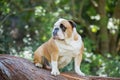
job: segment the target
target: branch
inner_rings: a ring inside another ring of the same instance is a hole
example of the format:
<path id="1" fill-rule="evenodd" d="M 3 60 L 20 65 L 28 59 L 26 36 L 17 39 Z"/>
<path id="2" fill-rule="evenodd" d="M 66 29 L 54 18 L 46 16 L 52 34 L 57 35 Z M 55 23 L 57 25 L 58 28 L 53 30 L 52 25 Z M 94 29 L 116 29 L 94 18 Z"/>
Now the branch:
<path id="1" fill-rule="evenodd" d="M 97 40 L 95 39 L 96 37 L 94 33 L 92 33 L 89 26 L 90 26 L 90 23 L 84 19 L 82 18 L 82 14 L 85 2 L 85 0 L 81 0 L 80 5 L 79 11 L 76 18 L 72 19 L 77 23 L 82 24 L 86 29 L 88 33 L 88 34 L 93 41 Z"/>
<path id="2" fill-rule="evenodd" d="M 0 55 L 0 80 L 97 80 L 95 79 L 104 80 L 120 80 L 119 78 L 109 78 L 105 77 L 89 76 L 90 77 L 86 76 L 80 76 L 74 73 L 61 73 L 61 75 L 57 76 L 52 76 L 50 73 L 50 71 L 43 69 L 42 69 L 35 67 L 33 63 L 23 58 L 13 56 L 7 55 Z"/>
<path id="3" fill-rule="evenodd" d="M 79 15 L 80 19 L 80 21 L 81 19 L 83 23 L 84 21 L 82 18 L 82 13 L 85 2 L 85 0 L 81 0 L 79 11 L 78 17 Z"/>
<path id="4" fill-rule="evenodd" d="M 116 3 L 116 5 L 114 9 L 113 17 L 117 19 L 120 19 L 120 0 L 118 0 Z"/>
<path id="5" fill-rule="evenodd" d="M 34 7 L 30 8 L 24 8 L 19 5 L 21 4 L 18 4 L 15 0 L 11 0 L 11 5 L 15 5 L 14 6 L 18 11 L 19 12 L 30 11 L 34 11 L 36 9 Z"/>
<path id="6" fill-rule="evenodd" d="M 73 17 L 77 16 L 76 15 L 75 3 L 75 0 L 71 0 L 71 2 L 72 8 L 71 6 L 72 11 L 71 9 Z"/>
<path id="7" fill-rule="evenodd" d="M 13 14 L 11 13 L 9 13 L 9 15 L 8 13 L 0 23 L 0 26 L 4 23 L 9 16 Z"/>
<path id="8" fill-rule="evenodd" d="M 94 0 L 90 0 L 91 3 L 95 10 L 98 12 L 98 3 Z"/>

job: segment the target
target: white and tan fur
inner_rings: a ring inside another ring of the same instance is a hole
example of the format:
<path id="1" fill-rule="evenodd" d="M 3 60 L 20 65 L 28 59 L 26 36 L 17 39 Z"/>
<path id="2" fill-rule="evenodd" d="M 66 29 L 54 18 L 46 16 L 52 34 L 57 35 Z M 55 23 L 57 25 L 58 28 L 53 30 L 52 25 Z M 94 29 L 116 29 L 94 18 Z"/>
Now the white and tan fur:
<path id="1" fill-rule="evenodd" d="M 44 61 L 43 63 L 43 58 L 41 57 L 45 57 L 49 63 L 51 63 L 52 70 L 51 73 L 53 75 L 58 75 L 60 74 L 59 70 L 60 68 L 64 68 L 65 66 L 71 62 L 72 58 L 74 58 L 74 62 L 75 62 L 74 66 L 75 68 L 75 72 L 80 75 L 84 75 L 84 73 L 82 73 L 80 69 L 80 65 L 82 60 L 82 56 L 84 48 L 84 45 L 82 41 L 81 36 L 77 33 L 76 29 L 73 24 L 74 24 L 74 22 L 66 20 L 67 19 L 59 19 L 54 25 L 53 32 L 54 32 L 56 28 L 60 30 L 57 31 L 57 35 L 52 35 L 52 37 L 45 43 L 38 48 L 34 53 L 34 63 L 36 66 L 43 67 Z M 65 32 L 63 32 L 60 26 L 60 24 L 64 25 L 65 28 L 66 26 L 66 28 Z"/>

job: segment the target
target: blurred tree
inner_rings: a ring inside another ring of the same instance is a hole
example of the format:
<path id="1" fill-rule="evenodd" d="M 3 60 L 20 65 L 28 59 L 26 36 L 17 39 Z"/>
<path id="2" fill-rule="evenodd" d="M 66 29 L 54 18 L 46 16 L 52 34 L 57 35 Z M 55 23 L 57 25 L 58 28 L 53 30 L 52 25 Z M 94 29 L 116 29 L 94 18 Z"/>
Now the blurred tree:
<path id="1" fill-rule="evenodd" d="M 116 45 L 118 44 L 118 40 L 120 37 L 118 36 L 120 23 L 120 18 L 118 14 L 120 14 L 120 3 L 119 5 L 120 1 L 120 0 L 113 0 L 115 1 L 111 0 L 86 0 L 76 1 L 72 0 L 72 4 L 71 9 L 72 13 L 73 17 L 72 15 L 73 20 L 77 22 L 79 24 L 83 26 L 84 26 L 84 27 L 87 32 L 86 36 L 93 40 L 93 41 L 96 46 L 96 51 L 103 54 L 109 52 L 114 54 L 115 52 L 116 54 L 116 50 L 117 46 Z M 109 21 L 112 20 L 111 22 Z M 97 27 L 94 27 L 95 26 Z"/>
<path id="2" fill-rule="evenodd" d="M 66 0 L 63 1 L 59 0 L 54 1 L 52 0 L 48 0 L 50 1 L 44 0 L 17 0 L 19 1 L 13 0 L 1 0 L 0 3 L 0 36 L 0 51 L 3 52 L 9 52 L 10 48 L 13 47 L 17 48 L 16 50 L 20 51 L 22 48 L 20 47 L 30 46 L 34 45 L 33 47 L 37 46 L 47 40 L 51 35 L 51 31 L 53 23 L 59 18 L 61 17 L 74 20 L 78 25 L 77 29 L 80 34 L 85 37 L 88 37 L 88 39 L 91 39 L 92 43 L 95 47 L 92 51 L 103 54 L 106 53 L 112 53 L 114 54 L 118 52 L 119 46 L 118 46 L 120 31 L 120 4 L 120 0 L 70 0 L 72 1 Z"/>

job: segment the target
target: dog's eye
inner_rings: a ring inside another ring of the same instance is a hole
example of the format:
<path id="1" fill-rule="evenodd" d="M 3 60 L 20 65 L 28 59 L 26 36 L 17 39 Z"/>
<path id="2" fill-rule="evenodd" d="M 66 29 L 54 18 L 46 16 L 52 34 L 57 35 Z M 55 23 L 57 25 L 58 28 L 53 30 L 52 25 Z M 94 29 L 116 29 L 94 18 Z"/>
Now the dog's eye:
<path id="1" fill-rule="evenodd" d="M 64 33 L 66 31 L 66 27 L 62 24 L 60 24 L 60 27 Z"/>

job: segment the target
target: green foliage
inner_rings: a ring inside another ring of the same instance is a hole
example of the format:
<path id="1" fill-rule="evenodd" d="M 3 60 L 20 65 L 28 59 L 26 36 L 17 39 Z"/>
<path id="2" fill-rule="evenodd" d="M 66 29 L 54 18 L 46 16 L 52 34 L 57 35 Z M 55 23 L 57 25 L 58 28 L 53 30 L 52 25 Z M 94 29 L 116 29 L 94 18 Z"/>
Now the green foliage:
<path id="1" fill-rule="evenodd" d="M 117 27 L 116 28 L 112 25 L 108 31 L 111 29 L 111 31 L 115 28 L 115 33 L 119 33 L 118 35 L 120 35 L 120 29 L 118 25 L 119 25 L 120 21 L 112 19 L 112 14 L 113 15 L 116 3 L 119 0 L 106 0 L 106 4 L 105 9 L 107 13 L 105 18 L 101 19 L 101 17 L 98 12 L 95 8 L 90 1 L 94 1 L 99 2 L 96 0 L 54 0 L 26 0 L 0 0 L 0 54 L 9 54 L 26 58 L 32 60 L 32 57 L 34 52 L 37 48 L 39 46 L 43 43 L 47 41 L 51 36 L 51 33 L 54 22 L 59 18 L 73 19 L 77 24 L 77 29 L 78 33 L 80 33 L 83 38 L 84 43 L 85 47 L 85 51 L 83 61 L 81 66 L 81 70 L 86 74 L 89 75 L 110 76 L 116 77 L 120 77 L 120 56 L 118 55 L 114 57 L 108 53 L 104 53 L 108 56 L 104 57 L 105 56 L 98 54 L 100 53 L 95 50 L 100 47 L 97 46 L 101 45 L 99 42 L 99 37 L 104 37 L 102 38 L 106 39 L 106 35 L 103 34 L 102 36 L 98 35 L 100 32 L 101 27 L 103 27 L 103 29 L 110 18 L 113 20 L 114 20 L 112 24 L 116 23 L 117 21 Z M 62 71 L 71 71 L 75 68 L 73 68 L 74 63 L 73 61 L 69 64 L 63 69 L 60 70 Z M 95 40 L 92 39 L 90 35 L 89 31 L 94 34 L 92 34 Z M 117 41 L 120 37 L 118 36 L 116 40 Z M 101 25 L 98 23 L 100 23 L 104 26 L 99 26 Z M 118 42 L 115 42 L 116 46 Z M 84 20 L 81 19 L 84 18 Z"/>
<path id="2" fill-rule="evenodd" d="M 120 77 L 120 57 L 114 57 L 112 58 L 108 58 L 110 59 L 106 60 L 106 63 L 105 70 L 109 77 L 110 76 Z"/>
<path id="3" fill-rule="evenodd" d="M 109 54 L 108 53 L 106 57 L 101 56 L 103 55 L 97 54 L 95 54 L 86 52 L 85 51 L 84 56 L 81 66 L 81 71 L 83 72 L 87 75 L 92 75 L 101 76 L 105 76 L 103 77 L 107 76 L 111 77 L 112 76 L 116 77 L 120 77 L 120 58 L 118 57 L 113 57 Z M 72 59 L 72 62 L 65 67 L 66 68 L 61 69 L 61 72 L 69 71 L 73 71 L 74 69 L 74 65 L 73 67 L 74 64 Z"/>
<path id="4" fill-rule="evenodd" d="M 94 42 L 90 39 L 88 37 L 84 38 L 83 42 L 84 41 L 85 50 L 87 50 L 87 52 L 91 52 L 95 50 L 97 46 L 95 44 L 95 42 Z"/>
<path id="5" fill-rule="evenodd" d="M 95 75 L 99 76 L 97 75 L 102 76 L 109 76 L 120 77 L 120 65 L 119 67 L 120 63 L 119 61 L 120 59 L 120 58 L 116 57 L 113 57 L 109 54 L 108 53 L 106 57 L 104 57 L 98 54 L 94 55 L 93 53 L 85 53 L 84 59 L 81 69 L 82 67 L 83 72 L 84 72 L 89 75 Z"/>

